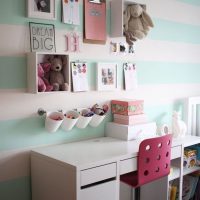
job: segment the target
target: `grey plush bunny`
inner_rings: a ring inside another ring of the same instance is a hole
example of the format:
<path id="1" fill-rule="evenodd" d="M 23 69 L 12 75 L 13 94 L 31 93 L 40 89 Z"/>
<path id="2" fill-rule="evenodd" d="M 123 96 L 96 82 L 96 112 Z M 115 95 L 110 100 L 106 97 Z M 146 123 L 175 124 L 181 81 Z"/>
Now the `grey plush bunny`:
<path id="1" fill-rule="evenodd" d="M 149 15 L 146 13 L 145 8 L 145 7 L 139 4 L 131 4 L 130 6 L 129 4 L 124 12 L 124 35 L 126 36 L 126 40 L 129 45 L 132 45 L 134 41 L 138 40 L 139 39 L 143 39 L 148 34 L 149 28 L 150 27 L 154 27 L 153 23 Z"/>

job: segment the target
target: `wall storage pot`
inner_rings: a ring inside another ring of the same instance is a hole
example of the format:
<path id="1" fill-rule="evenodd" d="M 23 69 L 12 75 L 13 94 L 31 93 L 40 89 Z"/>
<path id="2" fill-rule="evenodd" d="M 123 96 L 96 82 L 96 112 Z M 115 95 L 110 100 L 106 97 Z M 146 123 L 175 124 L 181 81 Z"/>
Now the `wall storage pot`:
<path id="1" fill-rule="evenodd" d="M 68 131 L 70 131 L 74 126 L 77 122 L 79 118 L 79 113 L 75 111 L 71 110 L 73 111 L 68 111 L 65 115 L 65 117 L 64 117 L 62 125 L 61 125 L 63 130 Z"/>
<path id="2" fill-rule="evenodd" d="M 56 132 L 59 128 L 63 121 L 64 117 L 63 113 L 59 112 L 47 112 L 45 122 L 45 128 L 48 132 L 52 133 Z"/>

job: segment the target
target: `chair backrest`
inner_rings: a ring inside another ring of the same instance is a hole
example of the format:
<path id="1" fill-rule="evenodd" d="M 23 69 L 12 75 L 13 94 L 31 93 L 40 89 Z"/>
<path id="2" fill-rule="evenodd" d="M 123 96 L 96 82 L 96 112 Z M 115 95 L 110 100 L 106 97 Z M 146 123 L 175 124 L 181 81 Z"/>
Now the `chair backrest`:
<path id="1" fill-rule="evenodd" d="M 166 135 L 154 138 L 146 139 L 141 142 L 139 147 L 138 162 L 138 185 L 142 185 L 149 182 L 153 181 L 169 174 L 170 170 L 171 147 L 172 140 L 172 136 L 173 135 L 170 134 Z"/>

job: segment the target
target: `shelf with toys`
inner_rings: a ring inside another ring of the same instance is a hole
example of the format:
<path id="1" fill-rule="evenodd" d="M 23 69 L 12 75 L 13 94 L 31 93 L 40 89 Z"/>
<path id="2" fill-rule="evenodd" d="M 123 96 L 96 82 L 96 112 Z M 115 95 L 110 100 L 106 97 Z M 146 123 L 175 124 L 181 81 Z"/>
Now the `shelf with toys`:
<path id="1" fill-rule="evenodd" d="M 70 76 L 69 57 L 67 54 L 59 53 L 36 52 L 35 52 L 30 52 L 27 56 L 27 76 L 28 88 L 28 92 L 33 93 L 42 93 L 63 92 L 69 92 L 70 90 Z"/>
<path id="2" fill-rule="evenodd" d="M 139 39 L 143 39 L 148 33 L 149 29 L 153 27 L 154 26 L 152 21 L 150 17 L 147 13 L 146 10 L 146 5 L 142 2 L 144 1 L 136 0 L 135 1 L 129 0 L 112 0 L 111 3 L 111 37 L 121 37 L 125 36 L 127 42 L 130 46 L 134 42 Z"/>

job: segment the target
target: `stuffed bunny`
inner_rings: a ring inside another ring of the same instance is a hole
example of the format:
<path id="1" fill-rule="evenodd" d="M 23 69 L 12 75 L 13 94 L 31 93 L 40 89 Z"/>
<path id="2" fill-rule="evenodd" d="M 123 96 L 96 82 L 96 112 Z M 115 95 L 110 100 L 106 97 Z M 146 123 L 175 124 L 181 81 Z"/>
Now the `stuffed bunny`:
<path id="1" fill-rule="evenodd" d="M 150 17 L 146 12 L 144 6 L 143 6 L 139 4 L 130 4 L 132 5 L 128 5 L 124 13 L 124 34 L 126 38 L 126 40 L 129 45 L 133 45 L 133 42 L 139 39 L 143 39 L 147 34 L 149 30 L 149 27 L 154 27 L 153 23 Z"/>

